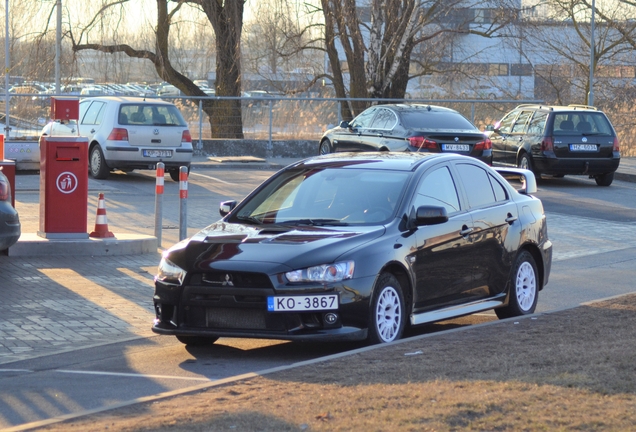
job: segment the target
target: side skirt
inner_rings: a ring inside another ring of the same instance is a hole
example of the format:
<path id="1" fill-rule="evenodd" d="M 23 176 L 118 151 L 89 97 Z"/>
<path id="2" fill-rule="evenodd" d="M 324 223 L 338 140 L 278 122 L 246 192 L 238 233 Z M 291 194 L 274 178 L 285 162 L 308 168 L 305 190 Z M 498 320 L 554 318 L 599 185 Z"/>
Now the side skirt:
<path id="1" fill-rule="evenodd" d="M 494 298 L 490 298 L 462 305 L 449 307 L 433 311 L 425 312 L 417 314 L 412 314 L 410 317 L 410 321 L 412 325 L 416 325 L 444 320 L 450 318 L 454 318 L 486 310 L 489 310 L 504 305 L 505 299 L 505 294 L 502 294 Z"/>

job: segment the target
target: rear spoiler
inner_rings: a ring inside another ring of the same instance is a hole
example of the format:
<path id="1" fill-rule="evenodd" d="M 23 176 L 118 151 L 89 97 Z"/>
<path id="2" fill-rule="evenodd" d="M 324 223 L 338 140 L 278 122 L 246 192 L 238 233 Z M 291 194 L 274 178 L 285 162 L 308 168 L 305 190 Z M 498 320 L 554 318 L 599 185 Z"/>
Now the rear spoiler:
<path id="1" fill-rule="evenodd" d="M 493 167 L 500 175 L 510 182 L 511 181 L 519 181 L 521 184 L 521 188 L 517 188 L 517 192 L 527 195 L 532 194 L 537 192 L 537 184 L 535 176 L 533 172 L 529 170 L 517 168 Z"/>

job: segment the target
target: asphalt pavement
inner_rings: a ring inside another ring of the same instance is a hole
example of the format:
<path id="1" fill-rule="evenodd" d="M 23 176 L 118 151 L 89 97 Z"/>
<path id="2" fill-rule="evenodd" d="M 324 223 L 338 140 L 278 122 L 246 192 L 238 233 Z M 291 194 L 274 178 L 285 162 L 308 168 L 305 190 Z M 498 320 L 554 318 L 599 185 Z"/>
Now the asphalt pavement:
<path id="1" fill-rule="evenodd" d="M 28 255 L 14 255 L 11 248 L 8 255 L 0 255 L 0 285 L 3 297 L 3 312 L 0 316 L 0 365 L 6 365 L 12 362 L 95 346 L 151 336 L 150 328 L 154 315 L 152 308 L 153 276 L 162 251 L 155 243 L 150 250 L 143 252 L 123 247 L 115 253 L 96 254 L 78 247 L 76 243 L 60 240 L 43 240 L 60 244 L 63 252 L 47 251 L 39 244 L 40 253 Z M 250 157 L 237 157 L 219 158 L 198 156 L 193 162 L 192 169 L 240 169 L 244 168 L 279 169 L 298 159 L 261 159 Z M 24 176 L 18 173 L 16 181 L 16 202 L 20 201 L 22 192 L 30 191 L 34 196 L 39 187 L 36 175 Z M 623 158 L 616 176 L 616 180 L 636 182 L 636 158 Z M 109 229 L 121 237 L 118 233 L 127 229 L 110 220 L 118 221 L 117 213 L 131 210 L 122 206 L 108 207 Z M 21 215 L 24 235 L 35 235 L 39 227 L 37 216 Z M 109 239 L 97 239 L 105 243 Z"/>

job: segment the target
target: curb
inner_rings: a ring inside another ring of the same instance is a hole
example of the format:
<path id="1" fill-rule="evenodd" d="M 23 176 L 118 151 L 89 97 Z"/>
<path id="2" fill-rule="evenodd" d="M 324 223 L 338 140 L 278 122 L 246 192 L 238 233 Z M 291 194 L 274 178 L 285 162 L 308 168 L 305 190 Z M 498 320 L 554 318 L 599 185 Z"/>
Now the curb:
<path id="1" fill-rule="evenodd" d="M 7 252 L 9 256 L 93 256 L 131 255 L 151 253 L 156 253 L 158 249 L 158 242 L 156 237 L 144 235 L 118 234 L 114 237 L 106 238 L 66 239 L 48 239 L 41 237 L 34 233 L 23 233 L 20 237 L 19 241 L 9 248 Z"/>

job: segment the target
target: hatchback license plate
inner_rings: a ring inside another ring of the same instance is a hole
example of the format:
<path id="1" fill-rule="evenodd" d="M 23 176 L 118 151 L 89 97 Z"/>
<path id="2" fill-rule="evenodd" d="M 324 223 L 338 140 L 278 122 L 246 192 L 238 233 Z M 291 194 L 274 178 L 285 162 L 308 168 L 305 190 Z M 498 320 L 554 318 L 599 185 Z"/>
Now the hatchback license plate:
<path id="1" fill-rule="evenodd" d="M 162 150 L 146 149 L 144 150 L 143 151 L 143 156 L 146 157 L 172 157 L 172 150 Z"/>
<path id="2" fill-rule="evenodd" d="M 449 151 L 469 151 L 470 147 L 466 144 L 442 144 L 442 150 Z"/>
<path id="3" fill-rule="evenodd" d="M 295 296 L 272 296 L 268 297 L 267 302 L 268 311 L 273 312 L 302 311 L 314 311 L 333 310 L 338 309 L 338 294 L 331 294 L 329 295 L 317 295 Z"/>
<path id="4" fill-rule="evenodd" d="M 570 144 L 570 151 L 597 151 L 597 146 L 593 144 Z"/>

